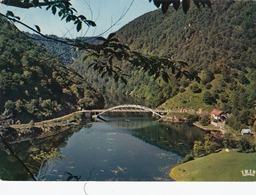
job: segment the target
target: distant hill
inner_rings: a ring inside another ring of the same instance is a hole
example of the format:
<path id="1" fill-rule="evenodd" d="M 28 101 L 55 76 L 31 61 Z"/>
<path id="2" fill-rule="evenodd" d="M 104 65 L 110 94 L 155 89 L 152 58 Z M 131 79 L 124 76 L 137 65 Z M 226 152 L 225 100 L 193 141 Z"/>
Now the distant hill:
<path id="1" fill-rule="evenodd" d="M 102 78 L 94 71 L 86 67 L 84 62 L 80 59 L 76 60 L 72 67 L 77 71 L 84 76 L 97 88 L 103 92 L 107 105 L 113 105 L 125 102 L 132 102 L 141 104 L 152 107 L 160 107 L 165 109 L 180 108 L 186 108 L 210 110 L 216 108 L 231 112 L 235 117 L 231 123 L 238 129 L 243 125 L 245 126 L 252 125 L 254 118 L 256 99 L 256 6 L 256 2 L 242 1 L 236 2 L 231 0 L 227 0 L 220 4 L 216 4 L 213 0 L 212 11 L 208 8 L 191 8 L 186 15 L 182 10 L 176 11 L 170 9 L 167 14 L 163 15 L 160 11 L 154 11 L 146 14 L 136 19 L 128 24 L 118 31 L 118 38 L 123 42 L 129 45 L 132 50 L 136 50 L 143 53 L 161 56 L 169 56 L 177 60 L 182 60 L 189 63 L 189 71 L 198 71 L 201 78 L 201 83 L 191 82 L 185 78 L 177 79 L 173 78 L 168 84 L 160 80 L 154 80 L 143 73 L 139 71 L 134 71 L 130 65 L 123 63 L 120 67 L 126 72 L 130 74 L 127 85 L 115 82 L 110 78 Z"/>
<path id="2" fill-rule="evenodd" d="M 32 120 L 36 121 L 51 118 L 69 113 L 76 110 L 80 107 L 87 108 L 97 108 L 105 106 L 103 97 L 82 78 L 79 74 L 63 65 L 60 61 L 55 58 L 45 49 L 24 34 L 20 33 L 16 27 L 0 16 L 1 27 L 0 25 L 0 119 L 11 118 L 15 121 L 28 122 Z"/>
<path id="3" fill-rule="evenodd" d="M 60 60 L 63 64 L 68 65 L 72 64 L 74 61 L 74 59 L 80 57 L 83 52 L 84 51 L 78 51 L 72 46 L 59 42 L 55 41 L 55 40 L 65 41 L 67 40 L 64 38 L 59 37 L 55 35 L 46 35 L 56 40 L 49 39 L 43 37 L 39 35 L 35 34 L 26 33 L 27 35 L 36 41 L 44 48 L 48 50 L 52 55 Z M 98 44 L 99 42 L 100 41 L 96 38 L 98 37 L 81 37 L 76 39 L 91 44 Z"/>

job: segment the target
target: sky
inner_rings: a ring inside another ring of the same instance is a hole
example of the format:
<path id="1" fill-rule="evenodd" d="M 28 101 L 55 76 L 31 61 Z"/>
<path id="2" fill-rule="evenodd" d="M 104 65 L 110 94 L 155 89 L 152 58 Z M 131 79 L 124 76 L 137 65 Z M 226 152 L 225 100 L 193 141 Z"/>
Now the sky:
<path id="1" fill-rule="evenodd" d="M 21 21 L 29 25 L 34 28 L 37 24 L 40 28 L 42 33 L 47 34 L 54 34 L 58 36 L 72 38 L 84 36 L 97 36 L 99 35 L 106 36 L 110 33 L 116 31 L 129 22 L 143 14 L 153 10 L 157 9 L 154 5 L 147 0 L 127 0 L 71 0 L 72 5 L 77 10 L 79 15 L 81 14 L 85 16 L 89 19 L 95 21 L 97 26 L 95 27 L 91 27 L 88 29 L 86 25 L 83 25 L 83 30 L 77 33 L 75 28 L 72 23 L 68 24 L 64 21 L 61 21 L 59 17 L 52 14 L 50 10 L 46 12 L 45 8 L 39 9 L 41 8 L 22 9 L 4 5 L 0 3 L 0 13 L 6 14 L 7 9 L 11 11 L 17 16 L 21 17 Z M 27 28 L 17 25 L 21 30 L 25 31 L 29 31 Z M 109 30 L 108 30 L 113 24 L 114 26 Z M 130 4 L 132 6 L 129 8 Z M 128 12 L 125 14 L 126 10 Z"/>

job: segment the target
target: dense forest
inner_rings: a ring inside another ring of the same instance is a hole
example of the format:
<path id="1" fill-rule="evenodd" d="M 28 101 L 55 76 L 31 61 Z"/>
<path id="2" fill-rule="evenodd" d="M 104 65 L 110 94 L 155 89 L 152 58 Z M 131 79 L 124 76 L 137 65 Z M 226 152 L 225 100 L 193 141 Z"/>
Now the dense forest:
<path id="1" fill-rule="evenodd" d="M 4 18 L 0 17 L 1 26 L 0 27 L 0 119 L 10 120 L 14 122 L 19 120 L 23 123 L 28 122 L 32 120 L 36 121 L 51 118 L 69 113 L 76 110 L 80 107 L 85 108 L 89 108 L 104 107 L 104 100 L 101 94 L 94 89 L 78 74 L 73 70 L 66 67 L 57 59 L 52 56 L 47 50 L 43 48 L 36 42 L 22 33 L 12 24 L 6 21 Z"/>
<path id="2" fill-rule="evenodd" d="M 212 9 L 208 8 L 200 9 L 193 7 L 186 15 L 182 10 L 174 11 L 168 11 L 165 15 L 158 11 L 150 12 L 136 19 L 125 26 L 117 32 L 118 38 L 132 49 L 150 55 L 167 56 L 176 60 L 186 61 L 189 65 L 188 70 L 198 72 L 202 82 L 191 82 L 184 77 L 178 78 L 173 77 L 168 84 L 160 79 L 156 80 L 143 72 L 134 68 L 127 63 L 120 64 L 120 67 L 129 75 L 127 84 L 120 82 L 115 82 L 113 79 L 106 77 L 101 78 L 99 74 L 87 66 L 88 62 L 84 62 L 82 57 L 76 60 L 72 67 L 86 78 L 93 86 L 101 91 L 105 98 L 107 106 L 125 103 L 137 103 L 154 108 L 159 107 L 164 109 L 183 108 L 210 110 L 216 108 L 232 113 L 232 117 L 229 120 L 229 124 L 236 129 L 246 126 L 251 126 L 255 118 L 256 88 L 256 2 L 245 2 L 241 1 L 237 2 L 231 0 L 218 4 L 213 2 Z"/>

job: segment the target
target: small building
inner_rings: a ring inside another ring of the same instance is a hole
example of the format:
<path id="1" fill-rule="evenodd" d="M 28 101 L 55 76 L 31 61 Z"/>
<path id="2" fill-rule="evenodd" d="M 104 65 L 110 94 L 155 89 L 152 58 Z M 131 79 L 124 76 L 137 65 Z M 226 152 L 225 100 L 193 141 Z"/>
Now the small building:
<path id="1" fill-rule="evenodd" d="M 252 133 L 251 129 L 242 129 L 241 132 L 242 135 L 247 134 L 252 134 Z"/>
<path id="2" fill-rule="evenodd" d="M 211 120 L 213 121 L 217 121 L 221 120 L 224 113 L 224 111 L 219 110 L 215 109 L 213 110 L 212 110 L 210 114 L 211 114 Z"/>
<path id="3" fill-rule="evenodd" d="M 213 109 L 210 113 L 210 116 L 211 124 L 215 126 L 218 126 L 222 128 L 224 127 L 226 119 L 227 119 L 227 113 L 221 110 L 214 109 L 214 111 Z"/>

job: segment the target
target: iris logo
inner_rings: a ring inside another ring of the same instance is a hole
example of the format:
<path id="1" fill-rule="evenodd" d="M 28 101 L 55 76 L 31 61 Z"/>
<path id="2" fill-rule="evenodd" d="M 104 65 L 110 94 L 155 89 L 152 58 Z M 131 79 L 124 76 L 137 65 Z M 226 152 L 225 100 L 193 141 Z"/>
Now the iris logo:
<path id="1" fill-rule="evenodd" d="M 245 176 L 250 176 L 254 177 L 256 174 L 256 170 L 248 169 L 243 170 L 241 171 L 242 175 L 242 176 L 247 177 Z"/>

